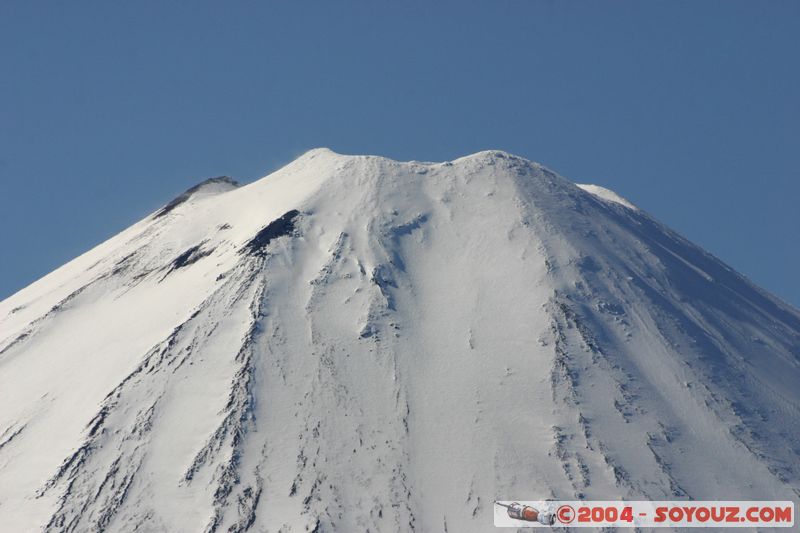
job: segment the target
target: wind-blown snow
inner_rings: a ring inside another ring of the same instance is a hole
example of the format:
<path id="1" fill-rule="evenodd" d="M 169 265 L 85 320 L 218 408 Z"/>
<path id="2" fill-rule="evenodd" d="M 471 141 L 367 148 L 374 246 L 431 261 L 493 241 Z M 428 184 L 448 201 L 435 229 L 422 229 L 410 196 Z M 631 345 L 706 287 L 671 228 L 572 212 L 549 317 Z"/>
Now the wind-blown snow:
<path id="1" fill-rule="evenodd" d="M 494 499 L 795 499 L 800 491 L 800 313 L 615 195 L 572 183 L 541 166 L 501 151 L 484 152 L 446 163 L 401 163 L 378 157 L 344 156 L 319 148 L 263 179 L 241 187 L 225 177 L 188 192 L 147 218 L 0 303 L 0 523 L 11 531 L 473 531 L 491 529 Z"/>

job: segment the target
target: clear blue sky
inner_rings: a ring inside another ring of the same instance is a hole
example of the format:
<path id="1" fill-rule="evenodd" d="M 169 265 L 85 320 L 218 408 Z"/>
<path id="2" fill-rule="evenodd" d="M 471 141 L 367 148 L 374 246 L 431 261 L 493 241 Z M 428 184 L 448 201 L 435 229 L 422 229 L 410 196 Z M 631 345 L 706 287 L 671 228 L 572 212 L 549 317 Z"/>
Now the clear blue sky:
<path id="1" fill-rule="evenodd" d="M 339 152 L 380 154 L 399 159 L 444 160 L 488 148 L 501 148 L 540 162 L 575 181 L 597 183 L 614 189 L 768 289 L 798 306 L 800 299 L 800 1 L 645 1 L 617 2 L 503 1 L 339 1 L 319 2 L 0 2 L 0 299 L 131 224 L 201 179 L 222 174 L 247 182 L 266 174 L 311 147 L 327 146 Z"/>

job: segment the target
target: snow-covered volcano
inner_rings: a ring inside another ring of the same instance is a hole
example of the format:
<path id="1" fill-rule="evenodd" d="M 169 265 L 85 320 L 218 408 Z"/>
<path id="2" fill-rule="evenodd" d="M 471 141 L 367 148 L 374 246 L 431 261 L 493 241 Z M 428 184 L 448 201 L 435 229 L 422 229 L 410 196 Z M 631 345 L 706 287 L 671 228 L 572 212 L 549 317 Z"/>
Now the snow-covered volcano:
<path id="1" fill-rule="evenodd" d="M 594 186 L 578 186 L 535 163 L 494 150 L 443 163 L 398 162 L 378 157 L 344 156 L 319 148 L 263 179 L 242 187 L 226 177 L 205 181 L 137 224 L 0 303 L 0 525 L 9 531 L 382 531 L 491 531 L 494 499 L 796 499 L 800 491 L 800 312 L 764 291 L 610 191 Z"/>

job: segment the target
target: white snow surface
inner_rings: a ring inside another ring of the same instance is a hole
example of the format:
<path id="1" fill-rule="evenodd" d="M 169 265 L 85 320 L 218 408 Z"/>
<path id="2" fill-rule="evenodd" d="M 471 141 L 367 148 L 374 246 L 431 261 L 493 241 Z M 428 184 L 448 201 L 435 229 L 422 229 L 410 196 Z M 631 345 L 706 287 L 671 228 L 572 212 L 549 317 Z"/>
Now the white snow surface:
<path id="1" fill-rule="evenodd" d="M 242 187 L 227 179 L 212 180 L 0 303 L 0 523 L 3 531 L 241 531 L 298 532 L 359 531 L 480 532 L 492 530 L 493 500 L 587 499 L 797 499 L 800 487 L 800 313 L 639 210 L 595 187 L 578 186 L 535 163 L 494 150 L 443 163 L 404 163 L 373 156 L 346 156 L 317 148 L 263 179 Z"/>
<path id="2" fill-rule="evenodd" d="M 624 206 L 634 210 L 639 210 L 636 206 L 615 192 L 602 186 L 591 184 L 575 184 L 580 188 L 606 201 L 613 202 Z"/>

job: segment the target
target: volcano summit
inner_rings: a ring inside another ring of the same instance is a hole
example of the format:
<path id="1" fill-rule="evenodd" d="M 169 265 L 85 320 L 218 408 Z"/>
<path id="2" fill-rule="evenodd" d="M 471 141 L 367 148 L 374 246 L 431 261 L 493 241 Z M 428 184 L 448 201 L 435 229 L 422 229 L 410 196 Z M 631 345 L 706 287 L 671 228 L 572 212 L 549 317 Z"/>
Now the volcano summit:
<path id="1" fill-rule="evenodd" d="M 194 187 L 155 213 L 0 303 L 0 523 L 10 531 L 258 531 L 281 532 L 420 531 L 481 532 L 491 529 L 495 499 L 796 499 L 800 493 L 800 314 L 606 188 L 576 185 L 539 165 L 504 152 L 489 151 L 443 163 L 399 162 L 372 156 L 345 156 L 318 148 L 261 180 L 242 186 L 228 178 L 214 178 Z"/>

